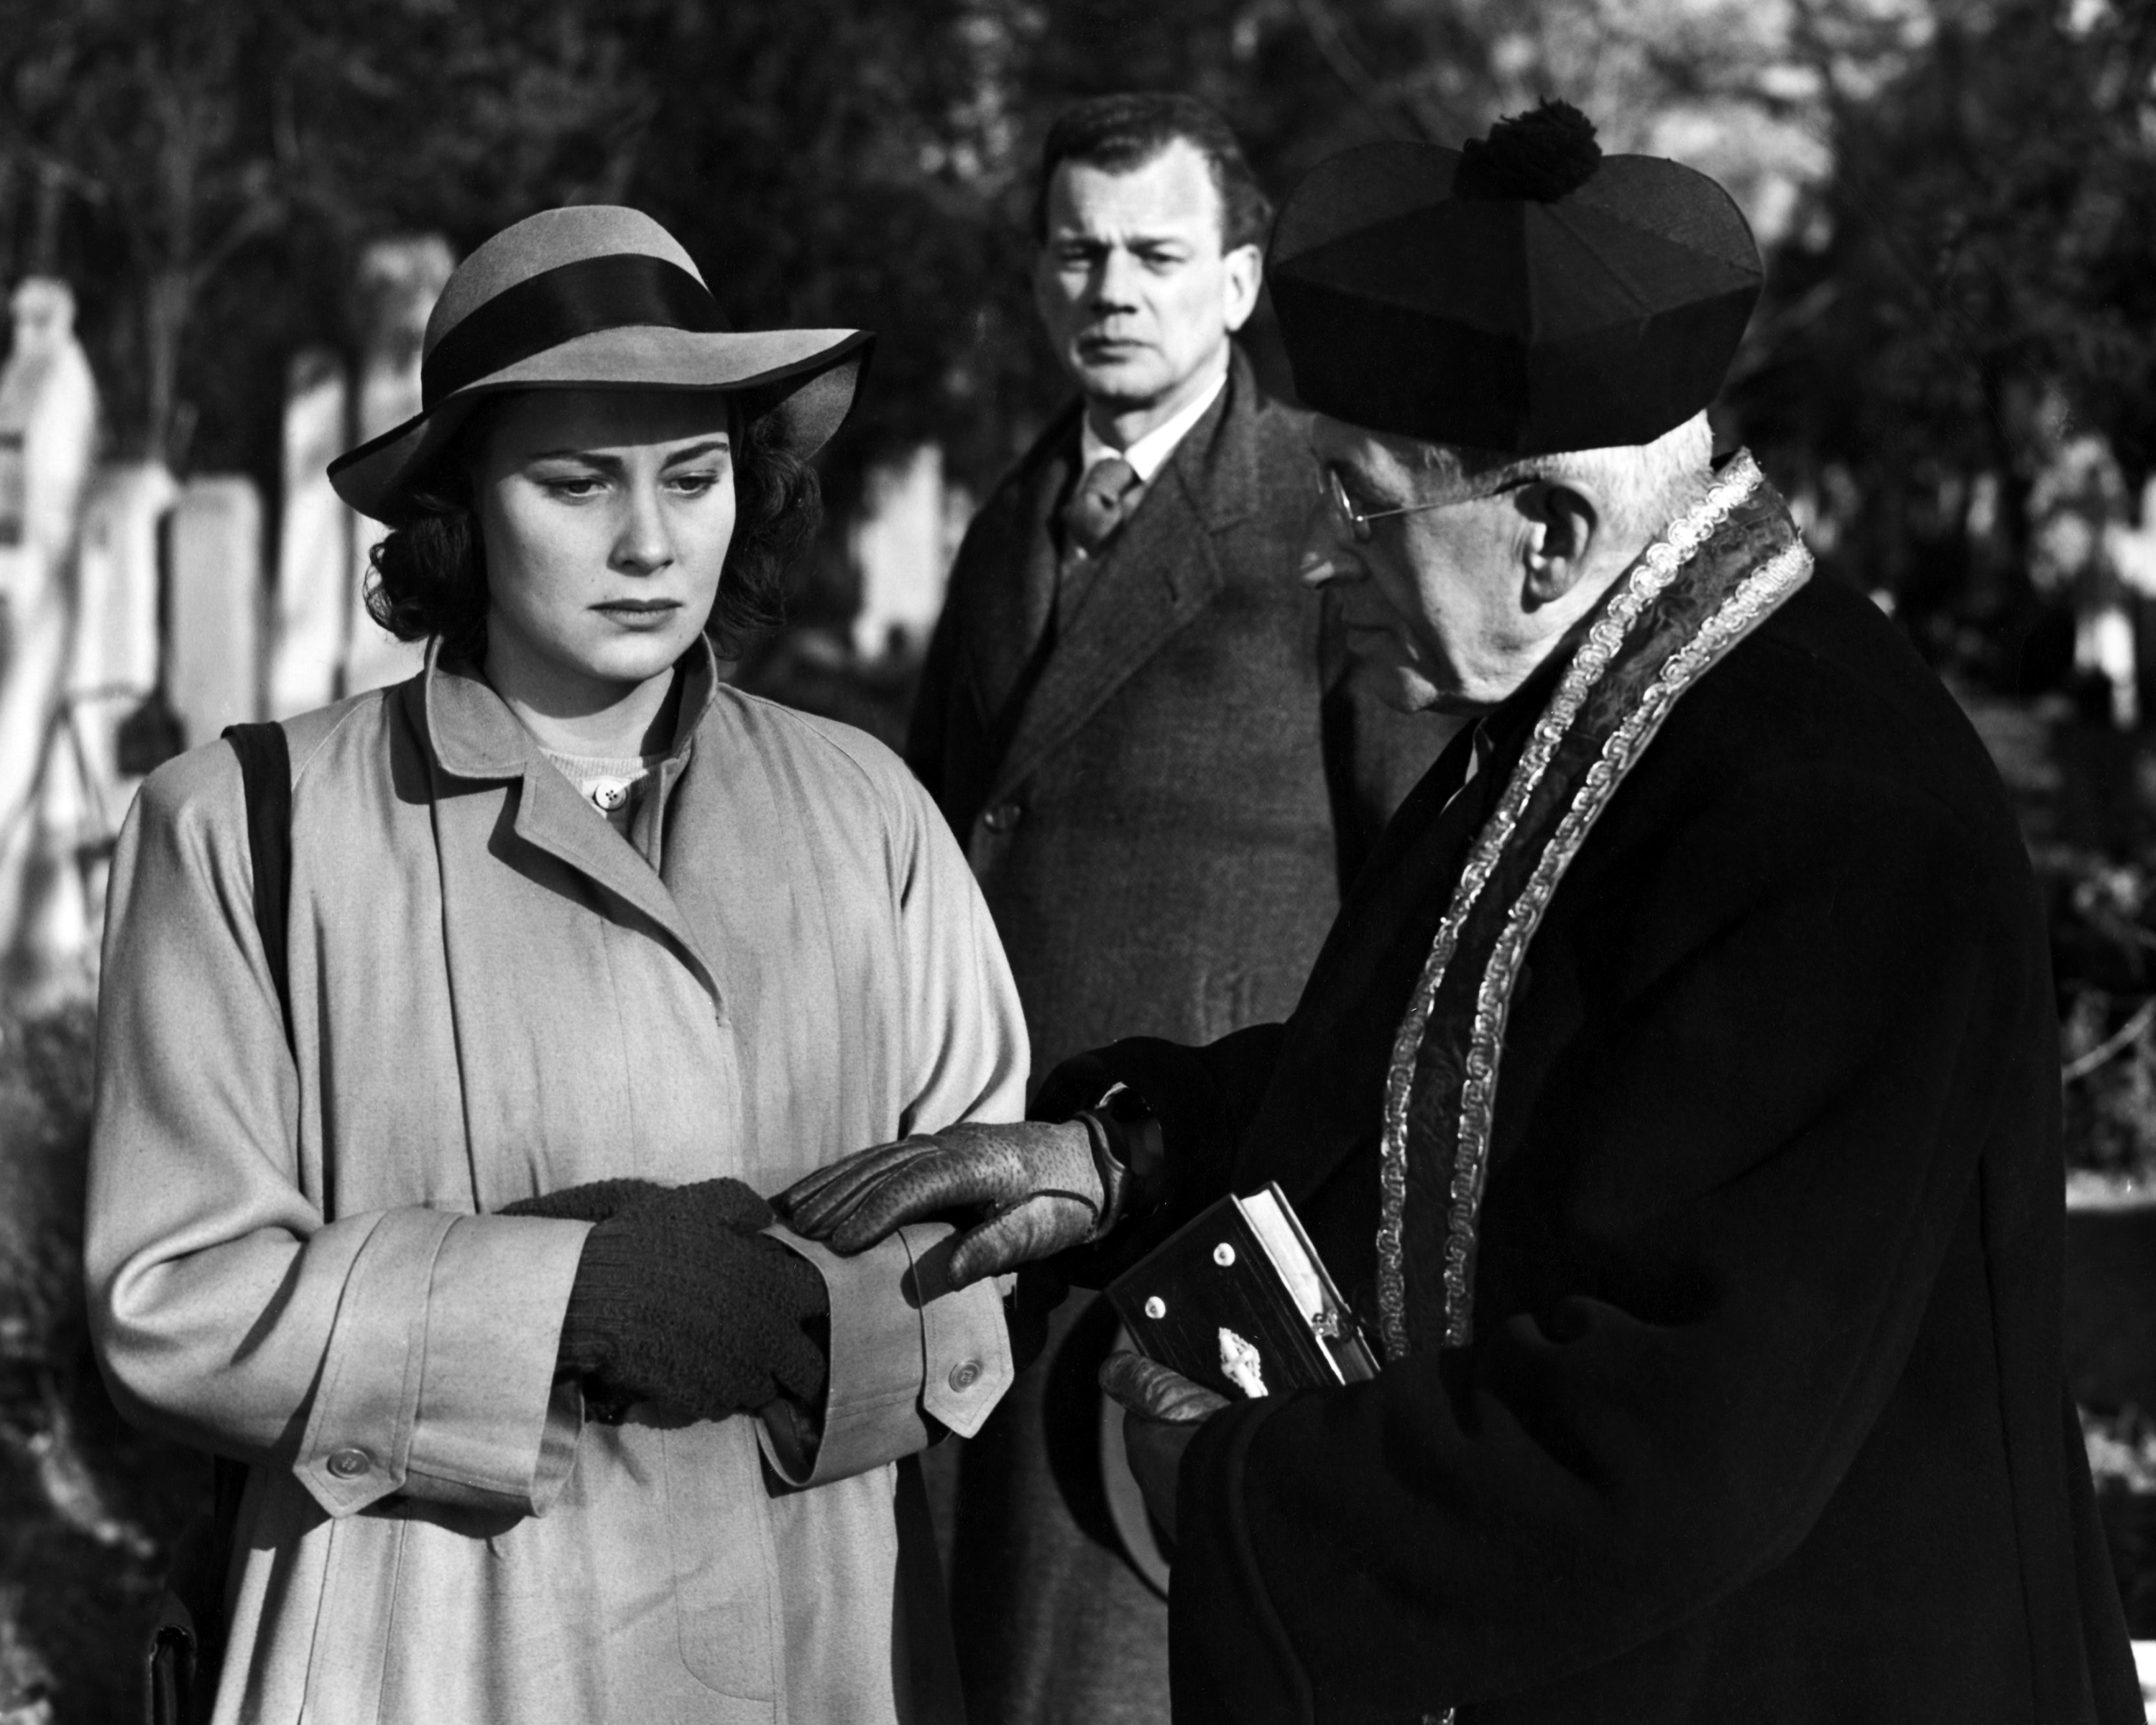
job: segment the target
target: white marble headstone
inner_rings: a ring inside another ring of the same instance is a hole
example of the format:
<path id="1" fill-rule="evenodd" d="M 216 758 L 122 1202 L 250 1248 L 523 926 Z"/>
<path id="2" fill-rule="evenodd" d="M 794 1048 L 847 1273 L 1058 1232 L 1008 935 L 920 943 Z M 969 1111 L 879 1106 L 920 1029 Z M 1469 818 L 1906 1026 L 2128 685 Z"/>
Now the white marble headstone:
<path id="1" fill-rule="evenodd" d="M 243 475 L 194 478 L 185 485 L 172 517 L 168 538 L 167 608 L 165 661 L 167 691 L 191 747 L 214 740 L 225 726 L 259 717 L 263 665 L 259 651 L 263 608 L 262 505 L 255 485 Z"/>
<path id="2" fill-rule="evenodd" d="M 849 531 L 850 548 L 861 579 L 861 604 L 852 625 L 856 654 L 871 660 L 892 651 L 911 652 L 923 649 L 941 610 L 949 569 L 970 511 L 970 499 L 945 483 L 940 449 L 925 444 L 901 461 L 876 465 L 868 474 L 861 512 Z"/>
<path id="3" fill-rule="evenodd" d="M 68 683 L 75 730 L 87 768 L 91 806 L 86 812 L 97 834 L 108 839 L 116 834 L 136 782 L 121 770 L 117 749 L 118 726 L 151 694 L 159 670 L 159 545 L 161 525 L 178 499 L 179 488 L 162 462 L 110 464 L 98 470 L 85 499 L 77 557 L 78 618 Z"/>
<path id="4" fill-rule="evenodd" d="M 269 685 L 269 714 L 280 719 L 327 704 L 339 696 L 348 644 L 356 578 L 354 549 L 358 520 L 331 489 L 326 469 L 350 442 L 350 393 L 340 357 L 326 349 L 312 349 L 295 356 L 290 368 L 283 424 L 283 485 Z"/>

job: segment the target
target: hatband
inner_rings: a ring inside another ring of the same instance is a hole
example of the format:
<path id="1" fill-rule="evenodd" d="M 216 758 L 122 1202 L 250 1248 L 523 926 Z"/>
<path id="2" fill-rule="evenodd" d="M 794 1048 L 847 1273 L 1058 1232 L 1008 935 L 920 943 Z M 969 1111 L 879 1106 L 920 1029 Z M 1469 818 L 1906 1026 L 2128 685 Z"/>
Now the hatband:
<path id="1" fill-rule="evenodd" d="M 425 356 L 422 367 L 423 408 L 430 411 L 453 393 L 592 331 L 631 326 L 668 327 L 700 333 L 728 333 L 732 328 L 702 281 L 670 261 L 644 254 L 624 253 L 578 259 L 536 274 L 495 294 L 448 330 Z"/>

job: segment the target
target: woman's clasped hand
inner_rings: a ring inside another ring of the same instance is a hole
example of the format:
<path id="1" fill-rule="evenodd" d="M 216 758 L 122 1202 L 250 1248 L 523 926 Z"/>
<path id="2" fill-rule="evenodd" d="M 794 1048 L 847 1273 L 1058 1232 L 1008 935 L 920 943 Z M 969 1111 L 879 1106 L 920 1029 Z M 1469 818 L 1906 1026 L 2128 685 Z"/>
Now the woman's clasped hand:
<path id="1" fill-rule="evenodd" d="M 660 1402 L 705 1420 L 757 1410 L 783 1396 L 807 1409 L 821 1396 L 827 1374 L 826 1354 L 811 1332 L 828 1319 L 828 1292 L 814 1266 L 762 1230 L 775 1219 L 768 1203 L 738 1179 L 720 1177 L 670 1189 L 634 1179 L 605 1179 L 509 1206 L 504 1213 L 592 1221 L 564 1317 L 560 1358 L 584 1383 L 589 1413 L 616 1420 L 637 1401 Z"/>

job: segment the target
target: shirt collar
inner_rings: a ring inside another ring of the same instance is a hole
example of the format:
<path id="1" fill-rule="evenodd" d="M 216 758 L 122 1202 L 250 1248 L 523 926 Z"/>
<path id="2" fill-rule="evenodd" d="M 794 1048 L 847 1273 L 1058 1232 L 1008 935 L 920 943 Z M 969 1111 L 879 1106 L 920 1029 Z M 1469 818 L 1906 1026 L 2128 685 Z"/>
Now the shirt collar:
<path id="1" fill-rule="evenodd" d="M 1166 421 L 1119 451 L 1098 437 L 1086 415 L 1081 415 L 1081 473 L 1088 470 L 1100 460 L 1119 456 L 1132 467 L 1140 484 L 1149 485 L 1183 439 L 1214 402 L 1227 383 L 1228 372 L 1224 367 L 1211 387 Z"/>
<path id="2" fill-rule="evenodd" d="M 439 639 L 429 644 L 422 680 L 422 698 L 429 737 L 441 767 L 457 777 L 480 779 L 519 777 L 534 762 L 547 765 L 538 742 L 475 667 L 456 660 L 443 661 Z M 674 739 L 665 757 L 670 763 L 683 757 L 715 699 L 718 680 L 716 655 L 707 638 L 701 635 L 678 664 L 685 678 Z"/>

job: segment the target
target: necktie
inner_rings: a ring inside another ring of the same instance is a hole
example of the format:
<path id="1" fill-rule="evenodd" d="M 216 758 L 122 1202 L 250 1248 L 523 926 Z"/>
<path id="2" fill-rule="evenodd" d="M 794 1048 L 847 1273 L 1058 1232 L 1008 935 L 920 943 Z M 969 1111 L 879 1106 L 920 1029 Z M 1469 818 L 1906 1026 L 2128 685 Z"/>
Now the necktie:
<path id="1" fill-rule="evenodd" d="M 1083 475 L 1061 514 L 1065 552 L 1060 562 L 1057 610 L 1060 618 L 1067 619 L 1076 610 L 1093 574 L 1091 565 L 1144 493 L 1134 468 L 1121 457 L 1109 456 L 1095 462 Z"/>

